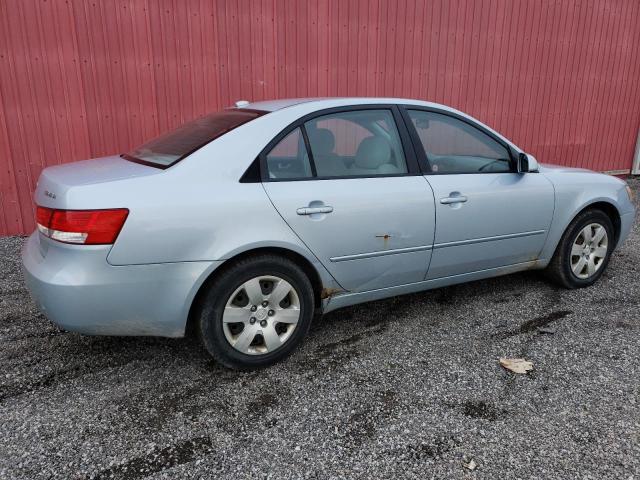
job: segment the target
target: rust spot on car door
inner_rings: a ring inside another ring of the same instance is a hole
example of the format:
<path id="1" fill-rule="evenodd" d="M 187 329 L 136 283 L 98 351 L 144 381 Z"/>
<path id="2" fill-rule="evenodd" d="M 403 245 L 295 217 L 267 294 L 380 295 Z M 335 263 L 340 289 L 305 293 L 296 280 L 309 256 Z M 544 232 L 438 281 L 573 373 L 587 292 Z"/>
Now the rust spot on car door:
<path id="1" fill-rule="evenodd" d="M 388 246 L 389 240 L 391 237 L 391 235 L 387 234 L 381 234 L 374 237 L 378 238 L 382 238 L 383 239 L 383 243 L 385 248 Z"/>
<path id="2" fill-rule="evenodd" d="M 330 298 L 335 295 L 341 292 L 343 290 L 336 288 L 323 288 L 321 291 L 321 296 L 320 294 L 321 299 L 325 299 Z"/>

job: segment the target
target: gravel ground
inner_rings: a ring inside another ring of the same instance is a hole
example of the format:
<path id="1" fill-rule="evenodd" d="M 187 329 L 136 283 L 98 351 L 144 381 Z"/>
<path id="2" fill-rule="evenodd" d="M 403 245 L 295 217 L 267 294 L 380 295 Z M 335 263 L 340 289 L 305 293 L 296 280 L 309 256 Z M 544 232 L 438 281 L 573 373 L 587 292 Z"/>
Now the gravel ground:
<path id="1" fill-rule="evenodd" d="M 0 478 L 237 478 L 451 478 L 640 479 L 640 228 L 636 225 L 629 240 L 614 256 L 607 272 L 594 288 L 572 291 L 557 289 L 532 272 L 396 298 L 337 311 L 316 322 L 302 348 L 287 361 L 267 370 L 249 373 L 228 372 L 212 362 L 194 341 L 145 338 L 86 337 L 60 331 L 37 312 L 25 289 L 19 267 L 20 238 L 0 239 Z M 530 374 L 518 376 L 501 369 L 497 360 L 503 356 L 528 358 L 536 367 Z M 473 459 L 478 465 L 472 473 L 462 465 Z M 541 325 L 555 333 L 540 333 Z M 640 180 L 630 181 L 638 192 Z"/>

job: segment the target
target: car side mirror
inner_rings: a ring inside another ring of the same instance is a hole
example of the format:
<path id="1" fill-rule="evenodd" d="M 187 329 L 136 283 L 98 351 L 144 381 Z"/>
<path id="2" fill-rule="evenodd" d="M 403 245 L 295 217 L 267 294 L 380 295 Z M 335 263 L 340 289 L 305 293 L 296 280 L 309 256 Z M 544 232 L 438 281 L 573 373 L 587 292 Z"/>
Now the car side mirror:
<path id="1" fill-rule="evenodd" d="M 519 153 L 517 163 L 517 169 L 518 173 L 525 173 L 530 171 L 529 158 L 526 153 Z"/>

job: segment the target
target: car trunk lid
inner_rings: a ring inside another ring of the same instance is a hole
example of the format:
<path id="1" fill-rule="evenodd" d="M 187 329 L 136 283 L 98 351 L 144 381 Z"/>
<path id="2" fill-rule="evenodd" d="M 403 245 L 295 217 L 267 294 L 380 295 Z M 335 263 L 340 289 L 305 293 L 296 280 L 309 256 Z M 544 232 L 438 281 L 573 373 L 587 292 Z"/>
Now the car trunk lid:
<path id="1" fill-rule="evenodd" d="M 46 168 L 41 174 L 35 191 L 34 198 L 36 204 L 45 207 L 61 209 L 80 209 L 87 207 L 84 205 L 73 205 L 68 195 L 74 188 L 110 182 L 151 175 L 162 174 L 163 170 L 128 161 L 117 156 L 109 156 L 95 159 L 70 163 Z"/>

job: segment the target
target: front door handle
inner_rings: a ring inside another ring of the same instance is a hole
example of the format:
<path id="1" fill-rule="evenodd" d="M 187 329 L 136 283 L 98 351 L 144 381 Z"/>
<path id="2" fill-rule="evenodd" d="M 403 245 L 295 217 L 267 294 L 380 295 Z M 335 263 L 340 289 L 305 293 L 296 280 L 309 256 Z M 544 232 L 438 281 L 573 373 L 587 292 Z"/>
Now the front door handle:
<path id="1" fill-rule="evenodd" d="M 440 203 L 443 204 L 447 205 L 467 202 L 467 197 L 462 195 L 456 195 L 458 196 L 453 196 L 442 198 L 440 199 Z"/>
<path id="2" fill-rule="evenodd" d="M 295 212 L 299 215 L 325 214 L 330 213 L 334 210 L 332 206 L 324 205 L 325 206 L 311 207 L 306 207 L 298 208 Z"/>

